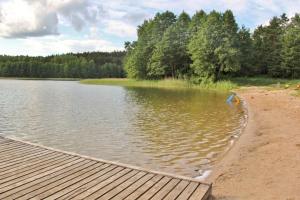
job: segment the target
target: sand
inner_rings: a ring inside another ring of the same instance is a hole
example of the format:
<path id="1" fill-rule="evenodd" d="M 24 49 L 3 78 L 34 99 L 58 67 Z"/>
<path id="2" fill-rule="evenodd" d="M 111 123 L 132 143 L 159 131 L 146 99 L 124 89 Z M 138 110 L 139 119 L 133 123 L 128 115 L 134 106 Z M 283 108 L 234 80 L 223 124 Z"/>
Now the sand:
<path id="1" fill-rule="evenodd" d="M 300 199 L 300 97 L 293 96 L 291 90 L 268 90 L 263 88 L 251 87 L 237 91 L 238 95 L 245 101 L 248 109 L 248 122 L 244 131 L 233 146 L 214 167 L 213 172 L 207 181 L 213 183 L 213 191 L 214 199 L 229 200 L 247 199 L 262 200 L 268 199 L 277 200 L 296 200 Z"/>

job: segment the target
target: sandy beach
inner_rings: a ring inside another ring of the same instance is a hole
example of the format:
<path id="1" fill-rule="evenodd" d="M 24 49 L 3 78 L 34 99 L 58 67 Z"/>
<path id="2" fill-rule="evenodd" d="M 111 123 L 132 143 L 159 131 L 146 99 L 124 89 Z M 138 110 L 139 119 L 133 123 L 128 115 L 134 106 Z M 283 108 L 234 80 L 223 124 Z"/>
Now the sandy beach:
<path id="1" fill-rule="evenodd" d="M 263 88 L 251 87 L 237 91 L 238 95 L 246 102 L 249 117 L 247 125 L 244 131 L 234 145 L 229 151 L 216 165 L 211 175 L 207 180 L 213 183 L 213 191 L 214 199 L 227 200 L 249 199 L 262 200 L 268 199 L 277 200 L 296 200 L 300 199 L 300 98 L 292 95 L 293 90 L 268 90 Z"/>

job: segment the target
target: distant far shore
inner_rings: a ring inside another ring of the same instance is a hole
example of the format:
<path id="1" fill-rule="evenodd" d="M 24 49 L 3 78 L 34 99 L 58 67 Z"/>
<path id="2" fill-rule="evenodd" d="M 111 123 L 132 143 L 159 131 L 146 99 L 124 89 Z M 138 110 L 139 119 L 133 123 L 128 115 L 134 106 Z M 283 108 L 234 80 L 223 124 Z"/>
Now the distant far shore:
<path id="1" fill-rule="evenodd" d="M 21 80 L 46 80 L 61 81 L 80 81 L 80 79 L 78 78 L 38 78 L 22 77 L 0 77 L 0 81 L 2 79 Z"/>
<path id="2" fill-rule="evenodd" d="M 291 89 L 275 89 L 256 87 L 249 87 L 237 91 L 238 95 L 245 100 L 248 108 L 248 124 L 238 140 L 224 157 L 215 166 L 211 175 L 207 181 L 213 183 L 213 194 L 216 200 L 242 199 L 244 200 L 261 199 L 269 200 L 278 199 L 286 199 L 295 200 L 300 197 L 300 155 L 300 98 L 295 90 Z"/>

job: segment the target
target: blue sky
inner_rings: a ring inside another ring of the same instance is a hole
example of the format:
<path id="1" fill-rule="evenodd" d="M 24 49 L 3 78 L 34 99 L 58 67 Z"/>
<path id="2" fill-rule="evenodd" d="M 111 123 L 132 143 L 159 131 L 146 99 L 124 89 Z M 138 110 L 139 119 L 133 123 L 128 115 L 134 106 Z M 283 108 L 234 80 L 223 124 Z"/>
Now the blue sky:
<path id="1" fill-rule="evenodd" d="M 233 11 L 240 26 L 244 25 L 252 30 L 258 25 L 263 24 L 267 24 L 271 17 L 285 13 L 289 16 L 291 16 L 300 11 L 300 0 L 184 0 L 149 0 L 145 1 L 123 0 L 13 0 L 0 0 L 0 54 L 13 55 L 43 55 L 58 54 L 70 52 L 99 51 L 105 51 L 122 50 L 124 41 L 131 41 L 136 39 L 136 26 L 142 23 L 144 19 L 151 18 L 158 12 L 169 10 L 177 14 L 184 10 L 192 15 L 197 10 L 203 9 L 208 12 L 214 9 L 218 11 L 223 11 L 230 8 Z"/>

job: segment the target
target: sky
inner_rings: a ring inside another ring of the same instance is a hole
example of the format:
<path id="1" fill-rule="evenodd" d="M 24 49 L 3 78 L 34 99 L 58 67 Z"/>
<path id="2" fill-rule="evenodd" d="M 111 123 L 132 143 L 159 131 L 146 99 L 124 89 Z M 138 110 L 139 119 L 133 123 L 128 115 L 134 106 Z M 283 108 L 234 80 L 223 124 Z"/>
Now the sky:
<path id="1" fill-rule="evenodd" d="M 180 0 L 148 0 L 144 1 L 128 0 L 0 0 L 0 55 L 19 55 L 42 56 L 72 52 L 101 51 L 105 51 L 124 50 L 124 41 L 132 41 L 137 39 L 136 32 L 136 27 L 146 19 L 152 18 L 158 12 L 162 12 L 168 10 L 173 12 L 177 15 L 184 11 L 192 15 L 198 10 L 202 9 L 207 12 L 214 10 L 221 12 L 230 9 L 234 12 L 237 21 L 240 26 L 244 25 L 253 31 L 255 27 L 261 24 L 267 24 L 270 18 L 285 13 L 290 17 L 300 10 L 300 0 Z"/>

